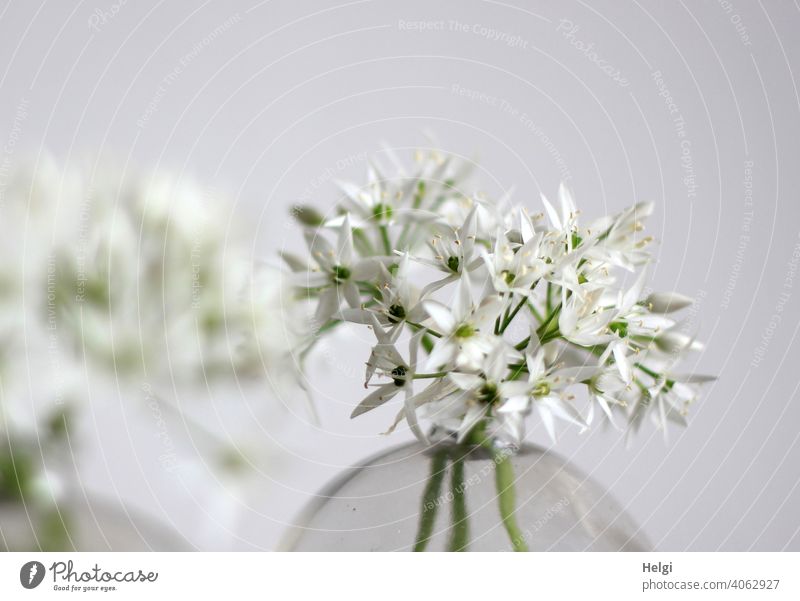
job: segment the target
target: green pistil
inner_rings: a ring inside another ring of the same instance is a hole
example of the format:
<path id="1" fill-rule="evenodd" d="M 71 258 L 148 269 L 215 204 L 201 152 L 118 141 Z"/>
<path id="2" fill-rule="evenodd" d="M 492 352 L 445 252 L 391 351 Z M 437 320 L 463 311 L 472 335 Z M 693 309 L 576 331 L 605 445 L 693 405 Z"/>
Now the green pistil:
<path id="1" fill-rule="evenodd" d="M 515 274 L 507 270 L 506 270 L 502 272 L 503 280 L 504 280 L 506 284 L 511 285 L 515 279 Z"/>
<path id="2" fill-rule="evenodd" d="M 627 337 L 628 331 L 628 326 L 626 322 L 617 321 L 619 322 L 613 322 L 609 325 L 609 329 L 616 334 L 623 338 Z"/>
<path id="3" fill-rule="evenodd" d="M 350 269 L 344 266 L 337 265 L 333 267 L 333 281 L 338 284 L 338 283 L 342 283 L 347 280 L 351 277 L 351 273 Z"/>
<path id="4" fill-rule="evenodd" d="M 482 402 L 488 404 L 493 404 L 498 398 L 498 392 L 496 384 L 492 382 L 486 382 L 480 389 L 478 392 L 478 399 Z"/>
<path id="5" fill-rule="evenodd" d="M 541 381 L 537 383 L 532 392 L 533 396 L 542 397 L 549 395 L 551 391 L 551 388 L 548 382 L 544 381 Z"/>
<path id="6" fill-rule="evenodd" d="M 460 261 L 457 256 L 450 256 L 446 261 L 447 266 L 452 272 L 457 273 L 459 269 Z"/>
<path id="7" fill-rule="evenodd" d="M 377 221 L 388 221 L 392 218 L 393 210 L 391 206 L 383 203 L 379 203 L 373 207 L 373 215 Z"/>
<path id="8" fill-rule="evenodd" d="M 469 338 L 475 334 L 475 330 L 473 326 L 468 323 L 461 324 L 455 331 L 454 334 L 457 338 Z"/>
<path id="9" fill-rule="evenodd" d="M 405 310 L 403 306 L 398 304 L 394 304 L 389 307 L 389 321 L 396 324 L 404 320 L 406 316 Z"/>
<path id="10" fill-rule="evenodd" d="M 407 372 L 406 368 L 403 366 L 398 366 L 390 372 L 392 376 L 394 384 L 398 387 L 404 386 L 406 380 L 405 379 Z"/>

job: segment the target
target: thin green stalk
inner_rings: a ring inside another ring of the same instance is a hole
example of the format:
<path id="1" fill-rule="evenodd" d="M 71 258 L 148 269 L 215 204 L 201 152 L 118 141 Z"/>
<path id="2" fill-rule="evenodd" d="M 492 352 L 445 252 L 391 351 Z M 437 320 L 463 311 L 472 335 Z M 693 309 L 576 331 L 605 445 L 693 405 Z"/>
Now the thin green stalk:
<path id="1" fill-rule="evenodd" d="M 522 298 L 511 313 L 506 315 L 503 320 L 503 322 L 498 333 L 501 334 L 505 331 L 520 310 L 528 301 L 528 296 Z M 539 279 L 531 285 L 530 290 L 533 291 L 536 287 L 539 282 Z"/>
<path id="2" fill-rule="evenodd" d="M 500 329 L 499 333 L 503 333 L 513 320 L 514 318 L 527 301 L 524 297 L 515 307 L 513 311 L 506 317 L 504 319 Z"/>
<path id="3" fill-rule="evenodd" d="M 427 334 L 433 335 L 438 338 L 442 338 L 442 334 L 438 332 L 420 324 L 406 320 L 406 323 L 413 328 L 417 330 L 425 330 Z"/>
<path id="4" fill-rule="evenodd" d="M 465 471 L 463 457 L 458 457 L 452 462 L 451 481 L 451 492 L 453 497 L 452 510 L 452 526 L 450 537 L 448 550 L 456 552 L 466 551 L 469 543 L 469 535 L 468 514 L 465 491 L 466 486 L 465 479 Z"/>
<path id="5" fill-rule="evenodd" d="M 446 376 L 448 372 L 435 372 L 437 373 L 419 374 L 414 374 L 414 379 L 430 379 L 441 378 Z"/>
<path id="6" fill-rule="evenodd" d="M 359 253 L 363 256 L 371 256 L 376 254 L 370 241 L 362 229 L 358 228 L 353 228 L 353 236 L 354 244 Z"/>
<path id="7" fill-rule="evenodd" d="M 637 362 L 633 364 L 643 372 L 656 380 L 660 378 L 662 375 L 650 369 L 640 363 Z"/>
<path id="8" fill-rule="evenodd" d="M 558 322 L 557 318 L 561 311 L 562 303 L 559 303 L 549 314 L 545 322 L 540 325 L 536 332 L 539 337 L 543 345 L 546 339 L 549 335 L 551 340 L 559 335 L 555 335 L 558 331 Z M 551 327 L 554 322 L 556 325 L 555 331 Z"/>
<path id="9" fill-rule="evenodd" d="M 495 336 L 501 334 L 501 324 L 505 322 L 508 318 L 510 310 L 510 304 L 505 310 L 504 314 L 498 316 L 495 322 L 494 332 Z M 513 297 L 513 292 L 509 294 L 508 301 L 510 301 Z"/>
<path id="10" fill-rule="evenodd" d="M 508 450 L 496 448 L 486 433 L 486 421 L 478 423 L 468 436 L 468 440 L 483 447 L 491 453 L 495 464 L 495 477 L 499 509 L 504 526 L 509 536 L 514 551 L 529 551 L 528 547 L 516 520 L 516 504 L 514 484 L 515 478 Z"/>
<path id="11" fill-rule="evenodd" d="M 385 252 L 387 256 L 392 256 L 392 245 L 390 240 L 389 235 L 388 229 L 386 225 L 380 225 L 379 229 L 381 236 Z"/>
<path id="12" fill-rule="evenodd" d="M 440 497 L 442 484 L 445 474 L 448 456 L 447 451 L 443 449 L 434 453 L 431 459 L 431 470 L 429 478 L 423 493 L 418 530 L 413 550 L 416 552 L 425 550 L 432 534 L 438 507 L 441 501 Z"/>
<path id="13" fill-rule="evenodd" d="M 535 307 L 529 300 L 528 302 L 528 307 L 531 312 L 534 316 L 540 323 L 543 322 L 543 318 L 536 308 Z"/>
<path id="14" fill-rule="evenodd" d="M 514 552 L 521 552 L 529 550 L 517 523 L 515 514 L 516 510 L 516 504 L 514 484 L 514 472 L 509 455 L 501 450 L 495 450 L 495 460 L 496 464 L 495 475 L 499 507 L 503 523 L 511 541 Z"/>

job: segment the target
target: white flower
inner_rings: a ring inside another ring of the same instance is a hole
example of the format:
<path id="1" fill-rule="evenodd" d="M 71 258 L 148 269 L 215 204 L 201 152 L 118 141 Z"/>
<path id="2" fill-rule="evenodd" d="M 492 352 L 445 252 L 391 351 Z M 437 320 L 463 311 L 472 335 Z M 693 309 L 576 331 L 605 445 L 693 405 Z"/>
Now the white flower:
<path id="1" fill-rule="evenodd" d="M 405 395 L 405 400 L 403 415 L 407 420 L 411 429 L 420 440 L 425 441 L 426 437 L 418 425 L 414 395 L 414 377 L 417 365 L 417 355 L 419 344 L 419 335 L 412 338 L 409 344 L 409 361 L 404 360 L 396 348 L 394 336 L 383 331 L 377 319 L 373 316 L 372 327 L 378 339 L 378 343 L 374 349 L 367 364 L 366 387 L 376 372 L 383 377 L 389 378 L 390 382 L 381 385 L 364 399 L 352 412 L 351 419 L 358 416 L 384 404 L 402 391 Z"/>
<path id="2" fill-rule="evenodd" d="M 595 375 L 589 385 L 590 400 L 589 411 L 586 420 L 587 425 L 591 425 L 594 420 L 595 403 L 599 405 L 606 417 L 615 429 L 619 429 L 613 418 L 612 407 L 624 407 L 628 404 L 622 399 L 627 392 L 631 390 L 630 379 L 627 383 L 620 375 L 617 369 L 612 367 Z"/>
<path id="3" fill-rule="evenodd" d="M 460 372 L 450 372 L 447 377 L 461 392 L 460 397 L 465 404 L 466 410 L 463 420 L 457 431 L 457 442 L 462 442 L 484 416 L 490 411 L 492 406 L 504 402 L 502 383 L 509 370 L 508 366 L 511 361 L 522 359 L 521 355 L 510 346 L 499 344 L 489 353 L 484 362 L 480 375 Z"/>
<path id="4" fill-rule="evenodd" d="M 497 231 L 494 251 L 491 255 L 487 250 L 481 247 L 481 255 L 486 265 L 493 287 L 497 292 L 509 294 L 513 292 L 525 296 L 529 295 L 534 284 L 542 278 L 548 270 L 547 264 L 539 257 L 539 249 L 542 236 L 537 234 L 522 245 L 515 248 L 502 231 Z"/>
<path id="5" fill-rule="evenodd" d="M 547 199 L 544 194 L 541 194 L 541 200 L 544 206 L 549 220 L 555 231 L 561 233 L 566 236 L 571 251 L 573 229 L 577 216 L 577 211 L 571 191 L 562 181 L 559 187 L 558 195 L 560 207 L 560 215 Z"/>
<path id="6" fill-rule="evenodd" d="M 366 185 L 342 184 L 347 197 L 337 209 L 339 217 L 320 227 L 316 218 L 303 219 L 309 238 L 333 225 L 341 229 L 339 248 L 312 246 L 316 271 L 307 281 L 310 297 L 318 296 L 317 317 L 334 326 L 338 319 L 372 325 L 378 339 L 367 363 L 367 381 L 376 373 L 391 379 L 361 403 L 356 414 L 372 408 L 403 391 L 407 400 L 390 431 L 405 417 L 418 437 L 423 438 L 416 414 L 463 441 L 476 426 L 518 444 L 524 435 L 524 419 L 535 407 L 551 437 L 555 437 L 555 421 L 561 420 L 586 428 L 593 420 L 596 407 L 613 423 L 613 409 L 627 407 L 630 432 L 638 428 L 650 405 L 674 408 L 692 398 L 694 385 L 668 376 L 675 362 L 701 345 L 664 314 L 687 307 L 691 300 L 676 293 L 654 293 L 642 299 L 646 270 L 642 268 L 631 287 L 620 287 L 620 270 L 634 271 L 651 259 L 645 247 L 649 239 L 639 235 L 642 219 L 652 212 L 652 205 L 644 203 L 582 225 L 571 191 L 563 183 L 558 190 L 558 209 L 542 195 L 543 214 L 531 215 L 526 208 L 510 205 L 510 192 L 496 204 L 453 188 L 454 182 L 442 181 L 450 159 L 428 156 L 415 176 L 408 177 L 389 151 L 398 173 L 388 179 L 377 165 L 371 164 Z M 395 344 L 405 332 L 410 334 L 414 353 L 425 352 L 420 373 L 415 364 L 403 363 Z M 575 390 L 585 387 L 590 400 L 588 419 L 584 421 L 573 402 Z M 410 382 L 398 376 L 402 370 L 417 379 L 433 380 L 420 393 L 412 395 Z M 426 278 L 425 268 L 411 274 L 409 260 L 436 271 Z M 416 251 L 417 240 L 428 239 L 428 253 Z M 302 269 L 302 262 L 290 257 L 292 269 Z M 524 351 L 525 363 L 519 362 L 519 351 Z M 453 301 L 442 302 L 449 291 Z M 340 310 L 343 296 L 348 306 Z"/>
<path id="7" fill-rule="evenodd" d="M 584 292 L 580 290 L 567 298 L 565 289 L 558 321 L 560 334 L 567 340 L 581 346 L 592 346 L 606 343 L 610 341 L 611 337 L 608 333 L 607 326 L 614 317 L 614 311 L 604 307 L 600 302 L 603 290 L 597 290 Z"/>
<path id="8" fill-rule="evenodd" d="M 384 227 L 395 224 L 418 223 L 432 222 L 440 218 L 436 213 L 423 210 L 414 204 L 414 197 L 418 184 L 418 180 L 403 177 L 393 180 L 388 180 L 382 176 L 379 169 L 371 162 L 368 169 L 368 181 L 366 186 L 362 187 L 350 182 L 336 181 L 345 196 L 341 206 L 346 211 L 343 215 L 327 221 L 326 226 L 340 227 L 346 218 L 350 219 L 352 225 L 359 228 Z M 381 244 L 376 240 L 376 247 Z"/>
<path id="9" fill-rule="evenodd" d="M 593 365 L 573 367 L 564 367 L 560 365 L 546 366 L 544 349 L 540 348 L 534 352 L 526 354 L 527 379 L 514 380 L 503 382 L 499 388 L 500 394 L 508 400 L 498 408 L 498 413 L 525 415 L 530 412 L 532 406 L 536 408 L 549 435 L 555 442 L 555 418 L 560 419 L 585 428 L 586 424 L 572 403 L 565 389 L 576 383 L 591 379 L 598 369 Z"/>
<path id="10" fill-rule="evenodd" d="M 469 278 L 464 276 L 458 283 L 454 303 L 452 309 L 437 301 L 431 300 L 423 301 L 423 305 L 433 322 L 438 337 L 426 363 L 426 368 L 435 370 L 454 366 L 461 369 L 476 370 L 480 368 L 485 357 L 497 343 L 497 339 L 493 332 L 495 322 L 499 315 L 503 305 L 498 296 L 487 296 L 477 306 L 473 304 Z"/>
<path id="11" fill-rule="evenodd" d="M 625 210 L 615 217 L 609 228 L 599 236 L 597 242 L 587 254 L 590 258 L 631 271 L 649 260 L 649 255 L 644 249 L 653 239 L 647 236 L 640 237 L 636 236 L 643 228 L 641 221 L 652 214 L 653 208 L 653 203 L 639 203 Z"/>
<path id="12" fill-rule="evenodd" d="M 312 272 L 301 275 L 298 284 L 310 288 L 321 288 L 318 307 L 315 316 L 315 321 L 318 327 L 324 326 L 339 309 L 343 299 L 352 307 L 358 308 L 361 303 L 361 297 L 357 281 L 369 281 L 377 274 L 380 261 L 377 257 L 358 258 L 355 254 L 353 246 L 353 231 L 347 215 L 340 227 L 336 247 L 332 246 L 318 231 L 305 232 L 307 243 L 316 266 Z"/>
<path id="13" fill-rule="evenodd" d="M 446 277 L 433 282 L 423 289 L 423 296 L 452 282 L 456 281 L 463 275 L 479 267 L 482 261 L 475 253 L 476 229 L 476 210 L 474 206 L 459 228 L 454 229 L 447 226 L 439 228 L 439 232 L 428 243 L 432 258 L 414 256 L 414 260 L 434 268 L 444 273 Z"/>
<path id="14" fill-rule="evenodd" d="M 367 324 L 372 324 L 372 315 L 377 315 L 382 326 L 389 327 L 399 327 L 405 322 L 416 324 L 424 320 L 427 315 L 422 306 L 420 294 L 416 288 L 409 280 L 409 253 L 403 253 L 399 263 L 391 272 L 382 264 L 378 266 L 380 274 L 377 278 L 377 290 L 378 296 L 373 299 L 375 305 L 356 309 L 348 308 L 341 310 L 342 318 L 351 322 Z"/>

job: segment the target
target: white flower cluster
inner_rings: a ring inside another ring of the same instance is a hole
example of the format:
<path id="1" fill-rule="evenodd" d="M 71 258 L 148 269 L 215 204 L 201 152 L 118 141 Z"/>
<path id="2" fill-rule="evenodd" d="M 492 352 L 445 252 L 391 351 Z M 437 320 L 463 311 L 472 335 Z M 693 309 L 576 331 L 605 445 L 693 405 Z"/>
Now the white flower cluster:
<path id="1" fill-rule="evenodd" d="M 3 185 L 0 211 L 0 401 L 0 503 L 7 497 L 31 503 L 34 492 L 43 501 L 55 502 L 68 478 L 59 478 L 58 471 L 74 475 L 74 465 L 56 466 L 58 458 L 71 459 L 72 448 L 60 450 L 67 421 L 72 428 L 90 415 L 79 410 L 85 402 L 97 405 L 116 390 L 148 412 L 141 390 L 143 382 L 154 387 L 161 407 L 177 410 L 180 394 L 193 398 L 206 387 L 240 386 L 245 378 L 257 384 L 294 384 L 295 363 L 291 353 L 305 334 L 287 328 L 286 323 L 303 323 L 297 304 L 285 302 L 288 296 L 279 269 L 253 265 L 223 204 L 187 179 L 159 173 L 140 174 L 107 164 L 93 169 L 60 165 L 50 158 L 16 168 Z M 227 452 L 231 442 L 203 427 L 204 438 Z M 183 419 L 192 418 L 191 407 L 181 408 Z"/>
<path id="2" fill-rule="evenodd" d="M 692 300 L 675 292 L 643 295 L 650 239 L 641 235 L 642 221 L 652 213 L 651 203 L 636 204 L 618 214 L 583 223 L 568 188 L 560 186 L 558 209 L 542 196 L 543 214 L 533 214 L 505 199 L 494 204 L 462 193 L 465 170 L 454 158 L 435 153 L 419 154 L 417 172 L 386 177 L 381 166 L 371 165 L 366 186 L 342 183 L 343 198 L 330 219 L 305 206 L 296 210 L 310 249 L 310 264 L 288 256 L 298 287 L 317 302 L 316 327 L 320 334 L 345 321 L 368 325 L 377 339 L 367 361 L 366 385 L 377 387 L 354 410 L 353 416 L 367 412 L 402 394 L 405 402 L 392 428 L 404 419 L 419 438 L 426 440 L 423 419 L 463 440 L 479 429 L 517 445 L 524 436 L 524 419 L 535 411 L 551 437 L 555 438 L 557 419 L 587 429 L 599 410 L 615 427 L 623 414 L 633 433 L 648 415 L 665 433 L 669 421 L 684 424 L 688 407 L 697 397 L 698 385 L 714 378 L 676 373 L 674 368 L 689 352 L 703 347 L 667 314 L 686 308 Z M 576 391 L 583 389 L 588 408 L 579 407 Z"/>
<path id="3" fill-rule="evenodd" d="M 140 174 L 106 165 L 98 169 L 62 168 L 49 159 L 32 169 L 15 174 L 4 208 L 4 241 L 18 253 L 8 253 L 0 268 L 0 281 L 5 281 L 7 310 L 0 331 L 10 332 L 19 323 L 44 326 L 63 352 L 92 360 L 100 371 L 110 370 L 114 378 L 128 374 L 170 384 L 229 377 L 260 376 L 299 343 L 301 334 L 285 330 L 281 310 L 295 310 L 285 302 L 279 270 L 254 265 L 239 239 L 238 223 L 227 213 L 227 205 L 190 180 L 166 174 Z"/>

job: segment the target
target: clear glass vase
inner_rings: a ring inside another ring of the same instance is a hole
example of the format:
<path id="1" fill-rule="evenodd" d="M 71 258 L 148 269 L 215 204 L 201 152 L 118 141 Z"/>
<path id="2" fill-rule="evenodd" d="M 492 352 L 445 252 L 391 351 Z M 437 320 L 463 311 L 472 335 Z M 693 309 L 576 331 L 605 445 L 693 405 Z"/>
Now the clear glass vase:
<path id="1" fill-rule="evenodd" d="M 650 551 L 650 545 L 632 520 L 608 492 L 557 455 L 527 444 L 520 448 L 476 446 L 443 441 L 428 447 L 414 442 L 388 451 L 342 473 L 311 501 L 282 540 L 281 549 L 303 551 L 505 551 L 518 550 L 545 551 Z"/>

